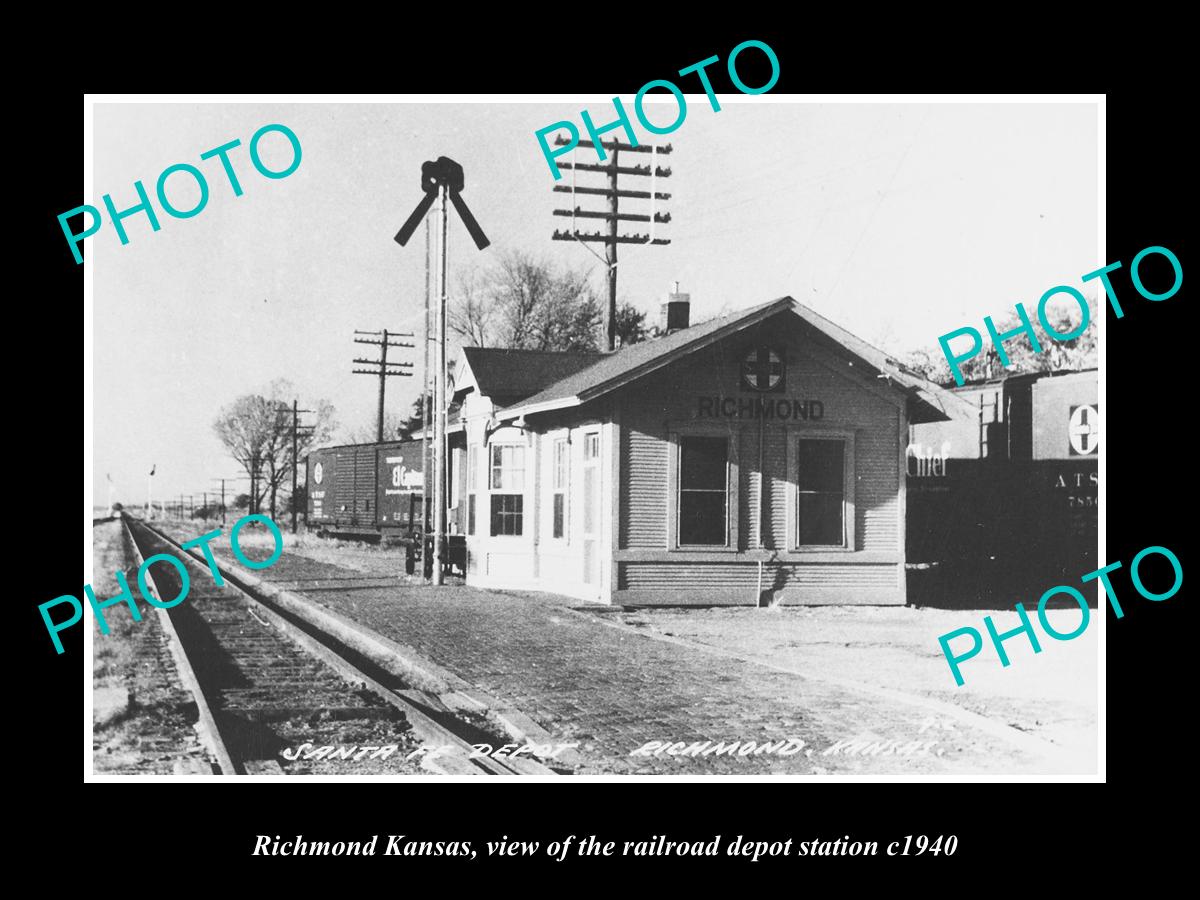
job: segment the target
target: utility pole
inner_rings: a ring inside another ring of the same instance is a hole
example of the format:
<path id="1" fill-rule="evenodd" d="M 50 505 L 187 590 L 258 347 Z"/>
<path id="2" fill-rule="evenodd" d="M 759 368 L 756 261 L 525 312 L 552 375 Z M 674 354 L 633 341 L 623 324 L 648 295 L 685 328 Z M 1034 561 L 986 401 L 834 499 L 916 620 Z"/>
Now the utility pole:
<path id="1" fill-rule="evenodd" d="M 285 415 L 290 413 L 292 477 L 292 533 L 297 533 L 297 507 L 296 496 L 298 488 L 298 445 L 300 437 L 311 437 L 315 432 L 315 426 L 309 425 L 300 425 L 298 417 L 302 414 L 315 414 L 314 410 L 298 409 L 298 399 L 290 406 L 281 406 L 277 408 L 277 413 Z"/>
<path id="2" fill-rule="evenodd" d="M 248 477 L 244 474 L 239 475 L 221 477 L 211 479 L 215 482 L 219 482 L 221 487 L 221 498 L 222 524 L 226 524 L 226 483 L 244 480 Z"/>
<path id="3" fill-rule="evenodd" d="M 605 244 L 609 299 L 606 317 L 606 332 L 607 350 L 615 350 L 617 302 L 617 244 L 667 245 L 671 240 L 655 237 L 655 225 L 671 223 L 670 213 L 658 213 L 656 202 L 670 200 L 671 194 L 656 192 L 657 178 L 671 177 L 671 169 L 657 166 L 657 154 L 671 154 L 671 144 L 660 147 L 653 145 L 631 145 L 614 140 L 610 143 L 600 142 L 601 150 L 610 153 L 610 160 L 603 165 L 582 163 L 559 163 L 559 168 L 572 170 L 571 185 L 553 185 L 553 191 L 572 194 L 571 210 L 555 209 L 553 215 L 571 217 L 572 225 L 570 232 L 555 230 L 551 239 L 560 241 L 599 242 Z M 609 185 L 604 188 L 576 187 L 576 171 L 605 173 Z M 621 174 L 633 176 L 650 176 L 650 191 L 619 189 L 618 178 Z M 608 197 L 608 212 L 581 209 L 576 202 L 577 195 L 594 195 Z M 621 197 L 632 199 L 650 199 L 650 213 L 619 213 L 619 201 Z M 650 165 L 619 166 L 619 151 L 652 154 Z M 602 219 L 607 222 L 607 232 L 580 233 L 575 225 L 578 218 Z M 622 235 L 618 233 L 618 221 L 647 222 L 650 226 L 650 234 Z M 589 140 L 581 140 L 576 146 L 596 148 L 596 144 Z M 557 146 L 569 143 L 561 136 L 556 139 Z"/>
<path id="4" fill-rule="evenodd" d="M 387 347 L 412 348 L 414 344 L 401 342 L 391 343 L 389 339 L 396 337 L 413 337 L 412 333 L 396 333 L 385 330 L 371 332 L 355 330 L 355 334 L 372 336 L 377 339 L 355 337 L 353 342 L 380 346 L 381 357 L 377 360 L 357 358 L 353 362 L 378 367 L 378 369 L 355 369 L 353 373 L 360 374 L 378 375 L 379 383 L 377 442 L 383 442 L 384 438 L 385 379 L 390 376 L 402 376 L 409 377 L 413 374 L 403 369 L 412 369 L 412 362 L 388 362 L 387 357 Z M 388 369 L 393 365 L 398 369 Z"/>
<path id="5" fill-rule="evenodd" d="M 153 519 L 153 511 L 152 490 L 153 480 L 156 470 L 156 464 L 152 464 L 152 467 L 149 473 L 148 480 L 147 507 L 147 519 Z"/>
<path id="6" fill-rule="evenodd" d="M 204 515 L 206 521 L 208 517 L 207 491 L 202 492 L 203 500 L 201 510 Z"/>
<path id="7" fill-rule="evenodd" d="M 226 478 L 218 478 L 213 481 L 219 481 L 221 486 L 220 501 L 222 526 L 226 524 L 226 511 L 225 488 Z"/>

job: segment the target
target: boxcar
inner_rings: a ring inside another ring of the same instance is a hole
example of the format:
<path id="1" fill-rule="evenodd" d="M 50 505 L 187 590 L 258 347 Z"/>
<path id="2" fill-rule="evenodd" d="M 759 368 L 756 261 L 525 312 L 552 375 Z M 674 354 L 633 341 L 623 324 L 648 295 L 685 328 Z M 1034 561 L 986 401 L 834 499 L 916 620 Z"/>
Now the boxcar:
<path id="1" fill-rule="evenodd" d="M 416 441 L 391 442 L 335 446 L 313 450 L 307 458 L 308 500 L 307 521 L 310 531 L 410 539 L 415 531 L 421 531 L 423 493 L 422 444 Z"/>
<path id="2" fill-rule="evenodd" d="M 1030 373 L 989 380 L 950 389 L 976 409 L 974 417 L 912 426 L 907 454 L 908 562 L 936 566 L 917 578 L 928 590 L 909 588 L 915 602 L 945 604 L 988 601 L 1001 606 L 1032 597 L 1035 602 L 1042 592 L 1055 584 L 1073 584 L 1098 565 L 1098 378 L 1095 369 L 1078 372 Z"/>

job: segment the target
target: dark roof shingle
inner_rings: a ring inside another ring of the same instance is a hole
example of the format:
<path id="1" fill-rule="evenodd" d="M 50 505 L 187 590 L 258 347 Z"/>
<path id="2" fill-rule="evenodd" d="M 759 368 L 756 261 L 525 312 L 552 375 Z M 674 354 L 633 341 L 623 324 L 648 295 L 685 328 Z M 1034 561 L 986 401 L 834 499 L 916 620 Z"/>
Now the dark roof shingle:
<path id="1" fill-rule="evenodd" d="M 502 398 L 507 403 L 513 403 L 533 395 L 606 357 L 605 353 L 523 350 L 519 349 L 466 347 L 463 352 L 478 385 L 481 394 L 493 398 Z"/>
<path id="2" fill-rule="evenodd" d="M 659 338 L 630 345 L 612 354 L 599 354 L 597 361 L 548 386 L 540 392 L 521 401 L 518 405 L 522 407 L 558 401 L 573 397 L 585 399 L 591 392 L 638 377 L 640 369 L 668 361 L 678 353 L 685 353 L 694 345 L 703 346 L 709 338 L 725 329 L 738 330 L 775 313 L 791 308 L 792 300 L 785 297 L 704 322 Z"/>

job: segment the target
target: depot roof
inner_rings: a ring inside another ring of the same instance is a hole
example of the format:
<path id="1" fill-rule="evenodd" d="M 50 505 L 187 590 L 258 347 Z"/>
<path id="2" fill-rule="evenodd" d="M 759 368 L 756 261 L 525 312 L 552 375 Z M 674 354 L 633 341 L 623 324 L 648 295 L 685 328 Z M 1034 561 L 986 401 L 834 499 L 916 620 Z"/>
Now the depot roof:
<path id="1" fill-rule="evenodd" d="M 464 373 L 456 389 L 456 395 L 473 387 L 500 405 L 517 403 L 606 358 L 607 354 L 596 352 L 545 351 L 513 349 L 465 347 L 462 352 L 470 373 Z"/>
<path id="2" fill-rule="evenodd" d="M 661 338 L 631 345 L 611 354 L 580 354 L 595 357 L 592 361 L 496 414 L 498 419 L 508 420 L 527 415 L 581 405 L 648 375 L 680 358 L 781 313 L 797 315 L 817 341 L 834 345 L 859 360 L 868 376 L 885 376 L 891 384 L 914 400 L 909 419 L 915 423 L 974 415 L 975 410 L 970 404 L 917 374 L 881 351 L 789 297 L 784 297 L 683 329 Z"/>

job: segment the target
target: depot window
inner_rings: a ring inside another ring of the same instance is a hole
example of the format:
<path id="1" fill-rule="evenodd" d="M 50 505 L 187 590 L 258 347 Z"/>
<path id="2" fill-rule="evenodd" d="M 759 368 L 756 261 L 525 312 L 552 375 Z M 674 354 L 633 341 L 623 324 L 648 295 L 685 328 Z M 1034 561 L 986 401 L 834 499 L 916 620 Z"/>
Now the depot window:
<path id="1" fill-rule="evenodd" d="M 496 536 L 519 536 L 523 534 L 523 504 L 525 484 L 525 449 L 523 445 L 502 444 L 490 446 L 490 507 L 491 535 Z"/>
<path id="2" fill-rule="evenodd" d="M 476 535 L 476 497 L 479 479 L 479 446 L 473 445 L 468 448 L 467 463 L 467 534 L 472 536 Z"/>
<path id="3" fill-rule="evenodd" d="M 729 439 L 724 436 L 680 436 L 679 442 L 678 497 L 678 543 L 679 547 L 698 546 L 727 546 L 729 542 L 728 528 L 729 488 Z"/>
<path id="4" fill-rule="evenodd" d="M 459 497 L 461 489 L 461 483 L 464 451 L 460 448 L 452 448 L 449 454 L 449 478 L 450 482 L 448 504 L 448 509 L 457 509 L 459 504 Z"/>
<path id="5" fill-rule="evenodd" d="M 796 549 L 854 549 L 854 498 L 853 494 L 854 448 L 853 437 L 849 435 L 797 437 L 791 449 L 791 482 L 795 490 L 791 513 L 791 544 Z"/>
<path id="6" fill-rule="evenodd" d="M 565 540 L 567 536 L 567 496 L 569 477 L 569 442 L 565 438 L 553 440 L 552 516 L 552 538 Z"/>

